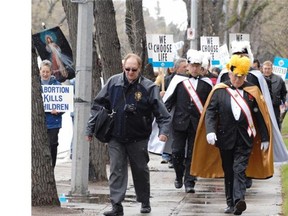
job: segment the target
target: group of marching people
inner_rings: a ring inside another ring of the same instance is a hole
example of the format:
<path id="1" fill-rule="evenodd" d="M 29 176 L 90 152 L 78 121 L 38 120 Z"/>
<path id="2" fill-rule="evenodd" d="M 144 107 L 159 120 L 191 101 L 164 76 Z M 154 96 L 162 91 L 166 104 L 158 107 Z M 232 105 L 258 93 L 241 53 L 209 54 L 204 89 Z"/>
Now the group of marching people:
<path id="1" fill-rule="evenodd" d="M 90 142 L 93 138 L 97 113 L 105 108 L 113 113 L 114 125 L 112 129 L 108 143 L 108 149 L 110 161 L 110 174 L 109 178 L 110 198 L 112 209 L 103 213 L 106 216 L 120 216 L 125 214 L 122 203 L 125 197 L 128 181 L 128 162 L 131 169 L 136 196 L 136 201 L 141 203 L 140 213 L 148 213 L 152 211 L 150 200 L 149 152 L 160 154 L 164 151 L 171 154 L 173 167 L 175 174 L 174 186 L 179 189 L 184 185 L 186 193 L 195 193 L 195 186 L 198 178 L 224 178 L 225 194 L 227 206 L 223 212 L 228 214 L 241 215 L 246 209 L 245 193 L 247 188 L 251 187 L 252 179 L 266 179 L 272 177 L 274 172 L 273 162 L 288 162 L 288 154 L 278 126 L 278 114 L 275 118 L 274 108 L 280 102 L 285 104 L 287 91 L 280 78 L 270 72 L 267 80 L 259 70 L 251 69 L 253 58 L 249 43 L 232 42 L 232 55 L 229 61 L 218 75 L 219 70 L 213 73 L 208 70 L 209 62 L 201 51 L 190 49 L 186 55 L 186 59 L 179 59 L 175 62 L 176 72 L 167 78 L 165 92 L 160 92 L 158 86 L 141 74 L 142 60 L 138 55 L 131 53 L 127 54 L 123 60 L 122 71 L 110 77 L 93 101 L 90 114 L 85 133 L 85 139 Z"/>
<path id="2" fill-rule="evenodd" d="M 253 69 L 253 55 L 248 41 L 232 41 L 232 54 L 230 60 L 220 73 L 215 75 L 207 70 L 207 59 L 201 51 L 190 49 L 187 53 L 187 72 L 183 74 L 174 74 L 162 98 L 164 103 L 171 115 L 171 132 L 164 148 L 169 149 L 166 145 L 170 146 L 173 166 L 176 176 L 174 183 L 175 188 L 180 188 L 184 185 L 186 193 L 195 193 L 195 185 L 197 181 L 197 177 L 210 178 L 224 177 L 225 193 L 227 206 L 223 211 L 228 214 L 241 215 L 246 209 L 245 193 L 247 188 L 251 187 L 253 179 L 267 179 L 273 176 L 274 162 L 288 162 L 288 154 L 280 132 L 279 122 L 275 115 L 273 105 L 273 94 L 271 84 L 261 71 Z M 148 144 L 148 151 L 155 152 L 164 147 L 157 143 L 157 132 L 153 131 Z M 277 88 L 281 88 L 280 100 L 285 103 L 287 91 L 283 79 L 279 76 Z"/>

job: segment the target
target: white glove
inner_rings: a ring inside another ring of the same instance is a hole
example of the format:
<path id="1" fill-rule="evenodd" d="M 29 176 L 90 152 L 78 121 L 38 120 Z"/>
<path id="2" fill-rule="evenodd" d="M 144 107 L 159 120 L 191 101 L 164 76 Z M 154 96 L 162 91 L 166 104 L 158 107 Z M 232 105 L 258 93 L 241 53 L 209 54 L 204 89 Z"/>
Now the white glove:
<path id="1" fill-rule="evenodd" d="M 265 152 L 267 150 L 269 146 L 269 142 L 267 141 L 263 142 L 261 142 L 261 150 Z"/>
<path id="2" fill-rule="evenodd" d="M 217 140 L 216 134 L 213 132 L 212 133 L 208 133 L 206 136 L 207 142 L 212 145 L 214 145 L 216 140 Z"/>

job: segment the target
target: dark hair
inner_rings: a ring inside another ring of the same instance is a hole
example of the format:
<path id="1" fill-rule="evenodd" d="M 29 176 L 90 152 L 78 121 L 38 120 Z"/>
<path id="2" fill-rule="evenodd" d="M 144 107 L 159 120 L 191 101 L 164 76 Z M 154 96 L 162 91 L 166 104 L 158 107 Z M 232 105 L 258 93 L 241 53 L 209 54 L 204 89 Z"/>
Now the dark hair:
<path id="1" fill-rule="evenodd" d="M 260 61 L 258 59 L 254 59 L 253 63 L 256 63 L 258 68 L 260 68 L 261 64 L 260 66 Z"/>
<path id="2" fill-rule="evenodd" d="M 212 69 L 212 73 L 214 71 L 219 75 L 221 71 L 221 69 L 217 67 L 213 67 Z"/>

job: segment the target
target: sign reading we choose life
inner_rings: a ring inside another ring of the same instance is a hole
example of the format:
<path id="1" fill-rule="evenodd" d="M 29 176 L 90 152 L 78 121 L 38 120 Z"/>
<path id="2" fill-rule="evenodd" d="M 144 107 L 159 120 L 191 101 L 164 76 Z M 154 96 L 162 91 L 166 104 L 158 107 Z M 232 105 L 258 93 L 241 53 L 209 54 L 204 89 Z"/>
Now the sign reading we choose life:
<path id="1" fill-rule="evenodd" d="M 211 58 L 211 64 L 214 65 L 218 65 L 220 64 L 219 57 L 219 48 L 220 44 L 219 41 L 219 37 L 203 36 L 201 38 L 200 36 L 201 51 L 205 53 L 209 53 L 209 54 Z"/>
<path id="2" fill-rule="evenodd" d="M 65 112 L 70 111 L 68 112 L 73 112 L 74 104 L 73 97 L 74 93 L 73 90 L 73 86 L 63 85 L 42 85 L 42 97 L 44 105 L 44 108 L 45 112 L 50 112 L 54 109 L 58 112 Z"/>
<path id="3" fill-rule="evenodd" d="M 153 67 L 163 67 L 167 68 L 169 67 L 173 67 L 174 63 L 173 62 L 174 55 L 173 50 L 173 35 L 161 35 L 153 34 L 151 35 L 147 35 L 147 37 L 148 59 L 152 57 L 152 61 Z"/>

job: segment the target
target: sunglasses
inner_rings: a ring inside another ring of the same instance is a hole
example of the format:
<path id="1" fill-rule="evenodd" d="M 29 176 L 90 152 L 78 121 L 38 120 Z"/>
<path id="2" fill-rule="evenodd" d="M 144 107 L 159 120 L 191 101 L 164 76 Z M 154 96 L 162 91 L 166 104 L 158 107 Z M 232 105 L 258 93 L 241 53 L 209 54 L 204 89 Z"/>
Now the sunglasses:
<path id="1" fill-rule="evenodd" d="M 131 68 L 125 68 L 125 71 L 129 72 L 130 71 L 135 72 L 139 69 Z"/>

